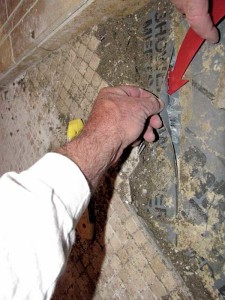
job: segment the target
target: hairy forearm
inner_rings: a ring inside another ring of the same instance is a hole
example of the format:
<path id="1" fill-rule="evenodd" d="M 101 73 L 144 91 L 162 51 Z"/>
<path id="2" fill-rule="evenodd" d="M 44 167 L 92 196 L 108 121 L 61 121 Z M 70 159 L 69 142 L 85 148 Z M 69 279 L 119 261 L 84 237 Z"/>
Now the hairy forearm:
<path id="1" fill-rule="evenodd" d="M 115 160 L 118 155 L 122 150 L 117 140 L 111 135 L 109 131 L 105 131 L 100 133 L 97 131 L 91 133 L 90 134 L 88 130 L 84 130 L 81 135 L 71 142 L 58 149 L 57 152 L 67 157 L 76 163 L 79 167 L 85 176 L 89 184 L 92 191 L 95 189 L 98 183 L 102 176 L 108 168 Z"/>

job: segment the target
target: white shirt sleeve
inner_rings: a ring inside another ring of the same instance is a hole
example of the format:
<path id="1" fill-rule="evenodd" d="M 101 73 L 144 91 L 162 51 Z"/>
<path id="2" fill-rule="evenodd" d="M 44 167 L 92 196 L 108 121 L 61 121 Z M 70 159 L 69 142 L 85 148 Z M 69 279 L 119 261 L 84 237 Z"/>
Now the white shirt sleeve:
<path id="1" fill-rule="evenodd" d="M 75 226 L 84 210 L 87 206 L 90 198 L 90 190 L 87 182 L 84 176 L 78 167 L 69 159 L 59 154 L 53 153 L 47 154 L 29 169 L 19 174 L 12 172 L 3 175 L 0 180 L 0 292 L 0 299 L 33 299 L 50 299 L 54 290 L 55 284 L 58 277 L 64 266 L 73 244 L 75 240 Z"/>

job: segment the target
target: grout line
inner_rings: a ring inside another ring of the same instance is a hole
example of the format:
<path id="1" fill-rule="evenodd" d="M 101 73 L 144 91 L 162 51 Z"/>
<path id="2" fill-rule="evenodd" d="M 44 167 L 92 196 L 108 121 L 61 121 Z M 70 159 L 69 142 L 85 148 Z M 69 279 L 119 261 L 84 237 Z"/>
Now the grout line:
<path id="1" fill-rule="evenodd" d="M 5 0 L 6 13 L 7 17 L 7 21 L 5 23 L 8 21 L 8 16 L 9 18 L 8 13 L 7 0 Z M 3 23 L 3 25 L 0 29 L 1 30 L 4 25 Z"/>
<path id="2" fill-rule="evenodd" d="M 11 53 L 11 57 L 14 64 L 16 64 L 15 58 L 14 55 L 13 47 L 12 42 L 11 34 L 9 34 L 10 47 Z"/>

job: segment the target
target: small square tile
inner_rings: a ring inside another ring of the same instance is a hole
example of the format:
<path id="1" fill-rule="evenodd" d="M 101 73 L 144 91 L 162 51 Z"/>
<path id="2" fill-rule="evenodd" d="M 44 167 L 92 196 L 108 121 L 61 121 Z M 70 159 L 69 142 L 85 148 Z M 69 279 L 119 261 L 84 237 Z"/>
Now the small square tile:
<path id="1" fill-rule="evenodd" d="M 82 61 L 80 65 L 80 66 L 79 70 L 80 74 L 84 76 L 87 70 L 88 66 L 88 64 L 84 61 Z"/>
<path id="2" fill-rule="evenodd" d="M 84 78 L 89 82 L 87 83 L 91 83 L 93 75 L 94 75 L 94 71 L 89 67 L 88 67 L 84 76 Z"/>
<path id="3" fill-rule="evenodd" d="M 89 64 L 89 65 L 94 71 L 98 68 L 100 61 L 100 59 L 97 54 L 94 53 Z"/>
<path id="4" fill-rule="evenodd" d="M 99 77 L 98 73 L 95 72 L 92 78 L 92 85 L 97 88 L 99 87 L 102 80 L 100 76 Z"/>
<path id="5" fill-rule="evenodd" d="M 72 80 L 67 76 L 65 79 L 64 84 L 64 86 L 67 92 L 69 90 L 72 84 Z"/>
<path id="6" fill-rule="evenodd" d="M 78 50 L 77 55 L 81 58 L 83 58 L 87 48 L 84 44 L 81 43 Z"/>
<path id="7" fill-rule="evenodd" d="M 100 41 L 94 36 L 92 36 L 88 44 L 89 49 L 93 51 L 95 51 L 100 43 Z"/>
<path id="8" fill-rule="evenodd" d="M 84 55 L 84 61 L 85 61 L 89 64 L 91 60 L 93 53 L 93 52 L 88 49 L 87 49 Z"/>

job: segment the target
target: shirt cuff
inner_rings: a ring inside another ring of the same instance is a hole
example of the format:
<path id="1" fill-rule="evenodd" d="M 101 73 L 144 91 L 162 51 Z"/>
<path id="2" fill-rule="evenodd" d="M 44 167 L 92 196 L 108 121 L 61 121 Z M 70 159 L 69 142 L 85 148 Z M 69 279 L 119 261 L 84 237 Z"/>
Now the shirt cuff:
<path id="1" fill-rule="evenodd" d="M 78 220 L 83 212 L 86 208 L 89 202 L 91 193 L 88 183 L 85 177 L 77 165 L 73 161 L 66 157 L 60 154 L 56 153 L 49 153 L 44 156 L 30 168 L 22 173 L 30 172 L 28 174 L 38 179 L 53 189 L 55 194 L 59 197 L 64 204 L 68 213 L 70 214 L 70 216 Z"/>

